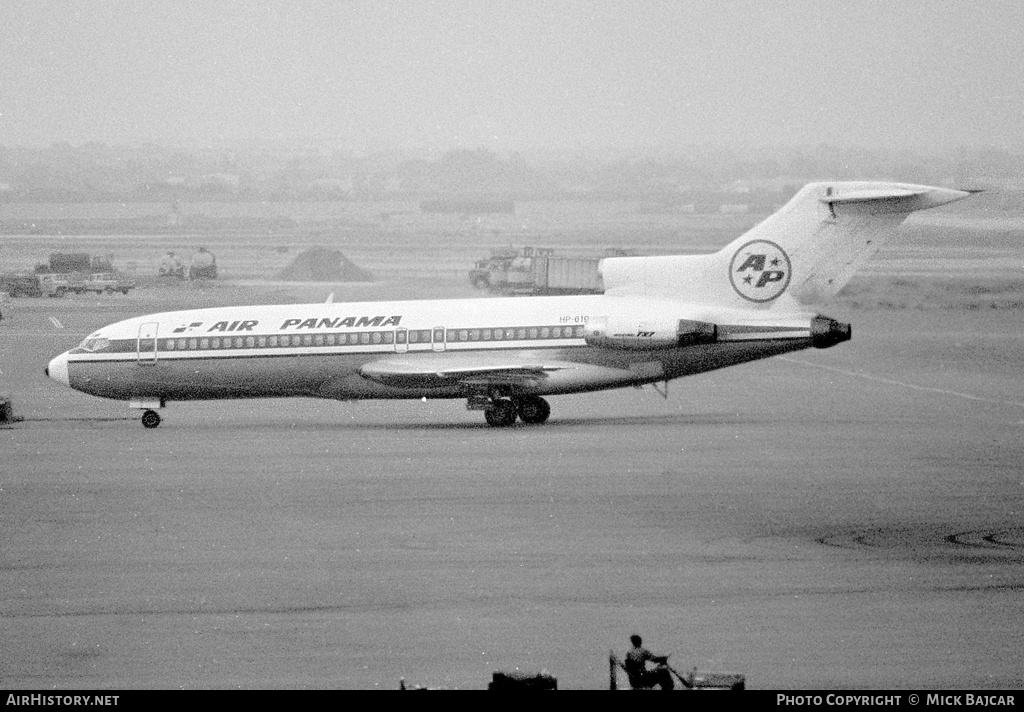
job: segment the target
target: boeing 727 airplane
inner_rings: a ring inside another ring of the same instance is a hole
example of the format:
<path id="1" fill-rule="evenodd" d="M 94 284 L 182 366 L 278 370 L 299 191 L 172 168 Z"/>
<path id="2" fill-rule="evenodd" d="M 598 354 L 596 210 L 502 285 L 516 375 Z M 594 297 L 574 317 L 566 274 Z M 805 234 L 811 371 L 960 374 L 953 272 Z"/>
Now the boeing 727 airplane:
<path id="1" fill-rule="evenodd" d="M 606 292 L 600 295 L 226 307 L 161 313 L 128 319 L 102 328 L 48 363 L 47 376 L 84 393 L 124 401 L 144 411 L 141 422 L 149 429 L 160 425 L 159 411 L 171 401 L 302 396 L 343 400 L 363 399 L 462 398 L 492 426 L 544 423 L 551 411 L 544 396 L 652 384 L 811 347 L 828 348 L 851 338 L 851 326 L 818 314 L 816 307 L 834 296 L 910 213 L 962 199 L 970 192 L 916 185 L 874 182 L 841 182 L 808 184 L 779 211 L 718 252 L 705 255 L 606 258 L 600 265 Z"/>

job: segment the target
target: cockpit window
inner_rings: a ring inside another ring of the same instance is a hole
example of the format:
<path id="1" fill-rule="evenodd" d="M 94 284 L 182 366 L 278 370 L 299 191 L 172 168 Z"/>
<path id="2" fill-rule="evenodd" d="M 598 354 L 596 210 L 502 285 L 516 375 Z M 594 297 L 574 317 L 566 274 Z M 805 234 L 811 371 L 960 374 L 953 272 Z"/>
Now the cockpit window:
<path id="1" fill-rule="evenodd" d="M 110 340 L 106 338 L 102 338 L 88 337 L 81 343 L 79 348 L 89 352 L 99 352 L 108 351 L 110 348 Z"/>

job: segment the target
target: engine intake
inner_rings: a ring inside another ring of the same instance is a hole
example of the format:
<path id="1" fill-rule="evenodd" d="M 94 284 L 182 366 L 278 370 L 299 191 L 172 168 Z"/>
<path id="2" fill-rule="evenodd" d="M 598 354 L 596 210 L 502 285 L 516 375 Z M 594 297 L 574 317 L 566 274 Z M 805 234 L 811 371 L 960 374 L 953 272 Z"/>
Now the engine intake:
<path id="1" fill-rule="evenodd" d="M 630 350 L 651 350 L 683 347 L 692 345 L 714 343 L 717 339 L 717 326 L 712 323 L 684 319 L 668 322 L 645 322 L 634 320 L 598 318 L 590 321 L 584 331 L 584 338 L 587 344 L 595 347 Z"/>

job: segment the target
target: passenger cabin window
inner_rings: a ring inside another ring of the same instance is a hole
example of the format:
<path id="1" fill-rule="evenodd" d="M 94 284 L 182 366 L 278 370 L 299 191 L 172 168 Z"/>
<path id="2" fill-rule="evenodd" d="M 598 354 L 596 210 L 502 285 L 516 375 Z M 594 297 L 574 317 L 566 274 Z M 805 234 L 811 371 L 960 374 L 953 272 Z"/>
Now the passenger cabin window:
<path id="1" fill-rule="evenodd" d="M 350 332 L 256 336 L 231 336 L 217 337 L 120 340 L 112 344 L 108 338 L 86 338 L 76 348 L 90 352 L 109 350 L 135 351 L 138 347 L 147 352 L 155 347 L 160 350 L 169 351 L 293 347 L 319 347 L 340 345 L 423 344 L 446 342 L 513 341 L 584 338 L 584 325 L 562 326 L 536 327 L 439 328 L 413 330 L 399 329 L 382 331 Z"/>

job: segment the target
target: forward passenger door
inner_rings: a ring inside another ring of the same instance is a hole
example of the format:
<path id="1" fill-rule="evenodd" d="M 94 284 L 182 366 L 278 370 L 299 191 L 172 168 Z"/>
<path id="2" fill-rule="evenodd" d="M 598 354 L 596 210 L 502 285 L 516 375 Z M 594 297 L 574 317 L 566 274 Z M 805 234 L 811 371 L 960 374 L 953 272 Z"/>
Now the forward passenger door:
<path id="1" fill-rule="evenodd" d="M 157 361 L 157 341 L 158 323 L 154 322 L 141 324 L 139 331 L 137 343 L 137 351 L 138 363 L 141 365 L 155 365 Z"/>

